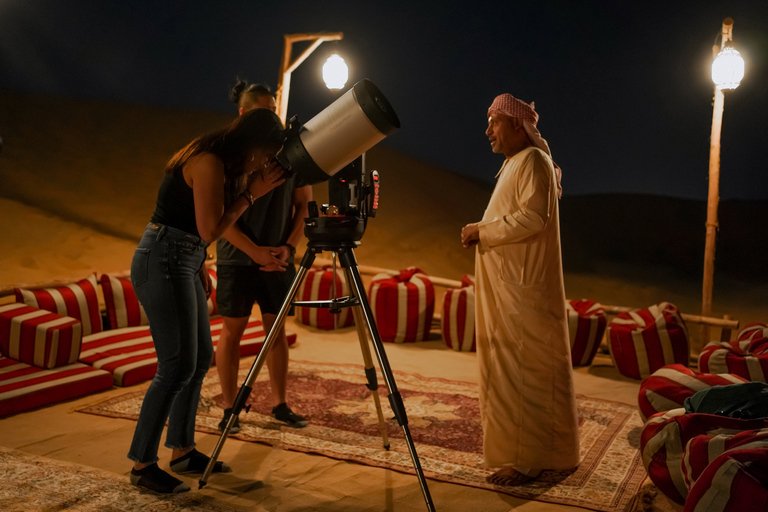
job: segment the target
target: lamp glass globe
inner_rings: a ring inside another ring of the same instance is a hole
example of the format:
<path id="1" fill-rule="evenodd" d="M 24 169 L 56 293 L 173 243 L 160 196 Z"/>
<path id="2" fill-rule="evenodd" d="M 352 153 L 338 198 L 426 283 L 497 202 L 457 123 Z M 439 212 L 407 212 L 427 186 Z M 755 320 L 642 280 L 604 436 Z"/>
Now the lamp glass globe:
<path id="1" fill-rule="evenodd" d="M 744 76 L 744 61 L 739 52 L 730 47 L 725 47 L 717 56 L 713 62 L 712 67 L 712 79 L 718 89 L 735 89 L 740 83 Z"/>

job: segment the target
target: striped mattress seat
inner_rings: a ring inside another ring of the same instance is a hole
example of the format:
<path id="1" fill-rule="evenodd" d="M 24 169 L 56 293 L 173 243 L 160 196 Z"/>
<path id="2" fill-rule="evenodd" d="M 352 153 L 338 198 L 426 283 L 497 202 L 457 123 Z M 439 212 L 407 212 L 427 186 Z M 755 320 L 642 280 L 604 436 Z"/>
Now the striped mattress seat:
<path id="1" fill-rule="evenodd" d="M 44 369 L 0 356 L 0 418 L 29 410 L 106 390 L 112 388 L 112 377 L 109 372 L 80 363 L 76 363 L 49 369 Z"/>
<path id="2" fill-rule="evenodd" d="M 382 341 L 401 343 L 428 340 L 434 315 L 435 301 L 434 287 L 432 281 L 420 270 L 415 267 L 410 267 L 393 276 L 387 273 L 378 274 L 372 278 L 368 293 L 370 304 Z"/>
<path id="3" fill-rule="evenodd" d="M 667 301 L 642 310 L 619 313 L 608 325 L 609 351 L 615 366 L 622 375 L 639 380 L 645 378 L 666 365 L 679 364 L 688 367 L 690 355 L 690 348 L 687 328 L 676 306 Z"/>
<path id="4" fill-rule="evenodd" d="M 456 351 L 469 352 L 476 352 L 475 317 L 475 289 L 473 276 L 465 275 L 461 279 L 462 286 L 458 288 L 453 288 L 446 290 L 443 300 L 443 306 L 441 320 L 441 332 L 446 345 Z"/>
<path id="5" fill-rule="evenodd" d="M 686 500 L 683 512 L 705 511 L 710 512 L 729 512 L 762 511 L 768 510 L 768 447 L 760 446 L 750 446 L 745 448 L 726 451 L 720 455 L 706 467 L 701 476 L 692 487 Z"/>
<path id="6" fill-rule="evenodd" d="M 20 303 L 12 303 L 0 306 L 0 353 L 12 359 L 45 369 L 72 364 L 78 359 L 82 338 L 82 325 L 79 320 Z"/>
<path id="7" fill-rule="evenodd" d="M 572 366 L 590 366 L 600 346 L 607 324 L 607 320 L 603 306 L 592 300 L 583 299 L 566 301 L 568 319 Z"/>
<path id="8" fill-rule="evenodd" d="M 726 373 L 720 374 L 710 374 L 698 372 L 678 363 L 662 367 L 641 382 L 638 400 L 641 415 L 644 421 L 658 413 L 683 407 L 686 398 L 692 397 L 696 392 L 716 386 L 724 386 L 747 382 L 747 380 L 739 376 Z"/>
<path id="9" fill-rule="evenodd" d="M 79 361 L 111 373 L 115 386 L 130 386 L 153 378 L 157 368 L 157 359 L 152 338 L 148 326 L 137 326 L 107 331 L 84 337 Z M 240 357 L 257 354 L 264 343 L 265 335 L 261 320 L 251 318 L 249 322 L 240 345 Z M 223 321 L 221 317 L 211 319 L 212 340 L 215 347 L 220 337 Z M 288 334 L 288 344 L 293 345 L 296 340 L 296 334 Z"/>
<path id="10" fill-rule="evenodd" d="M 690 441 L 698 436 L 731 436 L 748 430 L 760 430 L 768 428 L 768 418 L 747 420 L 709 414 L 697 413 L 685 414 L 685 409 L 681 408 L 656 414 L 646 422 L 641 433 L 640 446 L 644 466 L 649 477 L 660 491 L 673 501 L 682 505 L 685 501 L 689 491 L 683 466 L 685 462 L 685 453 Z M 719 441 L 711 445 L 714 450 Z"/>
<path id="11" fill-rule="evenodd" d="M 717 373 L 730 373 L 738 375 L 750 381 L 768 382 L 768 325 L 761 323 L 751 323 L 740 331 L 735 341 L 725 342 L 711 342 L 702 350 L 699 359 L 699 367 L 702 372 Z"/>

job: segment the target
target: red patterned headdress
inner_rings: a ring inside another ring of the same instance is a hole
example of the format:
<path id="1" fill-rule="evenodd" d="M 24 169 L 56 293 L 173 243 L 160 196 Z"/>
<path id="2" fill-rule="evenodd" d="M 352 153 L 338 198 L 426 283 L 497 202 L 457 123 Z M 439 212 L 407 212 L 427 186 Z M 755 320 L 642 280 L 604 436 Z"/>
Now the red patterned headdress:
<path id="1" fill-rule="evenodd" d="M 539 131 L 536 127 L 539 117 L 534 108 L 534 102 L 528 104 L 514 97 L 509 92 L 496 97 L 488 110 L 488 117 L 495 113 L 523 120 L 523 127 L 529 138 L 531 143 L 546 153 L 551 157 L 551 152 L 548 143 L 541 135 Z M 560 167 L 553 161 L 555 169 L 558 194 L 559 198 L 562 194 L 562 188 L 561 183 L 562 171 Z"/>
<path id="2" fill-rule="evenodd" d="M 535 112 L 533 101 L 530 105 L 514 97 L 509 92 L 496 97 L 488 110 L 488 118 L 493 113 L 499 113 L 508 116 L 521 119 L 529 122 L 535 127 L 540 116 Z"/>

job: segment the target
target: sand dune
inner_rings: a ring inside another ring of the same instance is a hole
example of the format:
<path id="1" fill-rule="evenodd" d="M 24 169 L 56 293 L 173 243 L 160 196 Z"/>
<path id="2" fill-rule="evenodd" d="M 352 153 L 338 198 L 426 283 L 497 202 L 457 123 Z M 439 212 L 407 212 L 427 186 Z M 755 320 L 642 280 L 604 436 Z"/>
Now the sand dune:
<path id="1" fill-rule="evenodd" d="M 135 244 L 151 215 L 164 164 L 173 152 L 198 134 L 224 125 L 233 117 L 222 113 L 180 111 L 151 107 L 46 97 L 0 91 L 0 134 L 5 142 L 0 158 L 0 224 L 3 233 L 0 289 L 78 279 L 92 272 L 127 271 Z M 700 308 L 700 270 L 703 251 L 703 203 L 678 199 L 624 195 L 568 197 L 566 189 L 561 212 L 566 287 L 569 298 L 591 298 L 607 304 L 642 307 L 665 300 L 675 302 L 683 311 L 696 314 Z M 360 264 L 400 269 L 413 264 L 433 275 L 455 279 L 473 271 L 473 253 L 460 247 L 459 234 L 462 225 L 480 218 L 493 188 L 399 154 L 379 144 L 368 153 L 368 166 L 381 174 L 381 205 L 377 218 L 369 219 L 368 228 L 356 255 Z M 717 316 L 727 313 L 742 321 L 768 321 L 768 266 L 766 240 L 755 231 L 768 223 L 768 202 L 743 203 L 729 202 L 722 207 L 714 306 Z M 314 189 L 317 202 L 327 202 L 327 189 L 323 183 Z"/>

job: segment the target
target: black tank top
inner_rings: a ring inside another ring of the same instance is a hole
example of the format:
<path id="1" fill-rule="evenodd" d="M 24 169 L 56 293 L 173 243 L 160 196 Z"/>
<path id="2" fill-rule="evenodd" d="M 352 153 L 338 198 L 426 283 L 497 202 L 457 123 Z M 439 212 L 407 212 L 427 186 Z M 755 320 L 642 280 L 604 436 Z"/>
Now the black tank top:
<path id="1" fill-rule="evenodd" d="M 186 182 L 181 168 L 177 168 L 172 174 L 166 174 L 160 186 L 156 204 L 156 208 L 151 220 L 154 223 L 162 224 L 179 229 L 199 237 L 195 216 L 193 190 Z"/>

